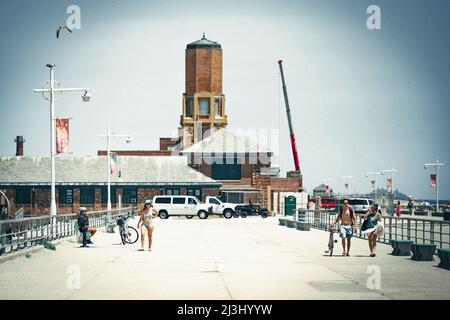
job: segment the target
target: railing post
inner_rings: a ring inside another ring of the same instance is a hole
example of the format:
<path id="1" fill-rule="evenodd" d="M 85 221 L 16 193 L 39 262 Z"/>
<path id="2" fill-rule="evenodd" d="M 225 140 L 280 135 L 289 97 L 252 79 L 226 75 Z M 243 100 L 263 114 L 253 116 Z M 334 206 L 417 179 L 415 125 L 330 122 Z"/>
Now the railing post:
<path id="1" fill-rule="evenodd" d="M 407 240 L 410 240 L 410 234 L 411 226 L 410 219 L 408 219 L 407 222 Z"/>
<path id="2" fill-rule="evenodd" d="M 391 242 L 392 238 L 392 226 L 393 218 L 389 217 L 388 220 L 389 218 L 389 242 Z"/>

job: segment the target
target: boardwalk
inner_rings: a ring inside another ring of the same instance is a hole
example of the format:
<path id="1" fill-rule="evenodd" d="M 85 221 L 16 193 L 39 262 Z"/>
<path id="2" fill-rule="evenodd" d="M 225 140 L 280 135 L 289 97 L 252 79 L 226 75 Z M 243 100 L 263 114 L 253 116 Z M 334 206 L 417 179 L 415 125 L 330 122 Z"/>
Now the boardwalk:
<path id="1" fill-rule="evenodd" d="M 450 272 L 436 267 L 439 262 L 415 262 L 406 257 L 395 257 L 390 255 L 391 247 L 380 243 L 377 258 L 369 258 L 366 240 L 354 239 L 350 257 L 327 257 L 323 255 L 327 241 L 327 233 L 317 230 L 303 232 L 279 226 L 275 218 L 228 219 L 212 218 L 205 220 L 169 219 L 156 221 L 153 252 L 138 252 L 138 244 L 126 246 L 120 245 L 118 234 L 108 234 L 101 231 L 92 239 L 95 243 L 90 249 L 81 249 L 70 239 L 59 242 L 56 251 L 42 249 L 32 252 L 30 257 L 21 256 L 0 263 L 0 299 L 343 299 L 450 299 Z M 380 270 L 380 289 L 371 290 L 367 287 L 368 271 Z M 79 270 L 80 289 L 74 285 Z M 339 246 L 337 252 L 342 253 Z"/>

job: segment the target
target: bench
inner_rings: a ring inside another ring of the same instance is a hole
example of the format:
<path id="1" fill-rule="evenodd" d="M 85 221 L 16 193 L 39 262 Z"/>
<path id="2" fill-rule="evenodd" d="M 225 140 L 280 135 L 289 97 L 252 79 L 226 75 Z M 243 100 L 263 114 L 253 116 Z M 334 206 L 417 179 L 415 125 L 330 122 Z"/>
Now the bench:
<path id="1" fill-rule="evenodd" d="M 411 245 L 411 249 L 413 253 L 412 260 L 419 261 L 433 261 L 433 256 L 435 252 L 436 248 L 436 245 L 426 244 L 417 244 L 417 243 Z"/>
<path id="2" fill-rule="evenodd" d="M 392 255 L 397 256 L 410 256 L 411 254 L 411 247 L 413 243 L 413 241 L 407 240 L 391 240 L 391 245 L 393 248 Z"/>
<path id="3" fill-rule="evenodd" d="M 297 230 L 304 231 L 310 231 L 310 223 L 304 222 L 297 222 Z"/>
<path id="4" fill-rule="evenodd" d="M 444 249 L 437 249 L 438 256 L 440 260 L 439 267 L 444 268 L 448 270 L 450 270 L 450 248 L 446 248 Z"/>
<path id="5" fill-rule="evenodd" d="M 287 227 L 292 228 L 296 228 L 297 222 L 297 221 L 289 219 L 287 219 Z"/>

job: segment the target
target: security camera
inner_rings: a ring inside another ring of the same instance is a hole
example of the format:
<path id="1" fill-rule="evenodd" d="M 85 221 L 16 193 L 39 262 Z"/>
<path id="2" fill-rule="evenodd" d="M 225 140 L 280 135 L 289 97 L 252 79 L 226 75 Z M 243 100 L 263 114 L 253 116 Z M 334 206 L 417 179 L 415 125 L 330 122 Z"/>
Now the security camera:
<path id="1" fill-rule="evenodd" d="M 127 144 L 131 143 L 131 137 L 127 137 L 126 142 Z"/>
<path id="2" fill-rule="evenodd" d="M 428 166 L 424 165 L 424 169 L 427 169 L 427 167 Z"/>
<path id="3" fill-rule="evenodd" d="M 91 98 L 91 94 L 88 92 L 86 90 L 82 96 L 83 103 L 84 102 L 90 102 Z"/>

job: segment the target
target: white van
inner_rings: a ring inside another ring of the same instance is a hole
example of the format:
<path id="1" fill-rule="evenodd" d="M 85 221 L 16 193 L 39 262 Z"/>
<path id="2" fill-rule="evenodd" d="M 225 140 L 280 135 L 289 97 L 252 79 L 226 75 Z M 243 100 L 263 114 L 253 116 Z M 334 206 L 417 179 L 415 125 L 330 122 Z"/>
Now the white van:
<path id="1" fill-rule="evenodd" d="M 166 219 L 170 216 L 185 216 L 189 219 L 196 215 L 201 219 L 206 219 L 212 211 L 212 207 L 206 204 L 202 204 L 197 198 L 193 196 L 188 196 L 178 195 L 176 196 L 155 196 L 152 201 L 153 205 L 158 212 L 158 216 L 162 219 Z"/>
<path id="2" fill-rule="evenodd" d="M 356 214 L 357 213 L 366 213 L 373 204 L 375 202 L 371 199 L 365 198 L 351 198 L 347 201 L 349 201 L 349 205 L 352 207 Z"/>

